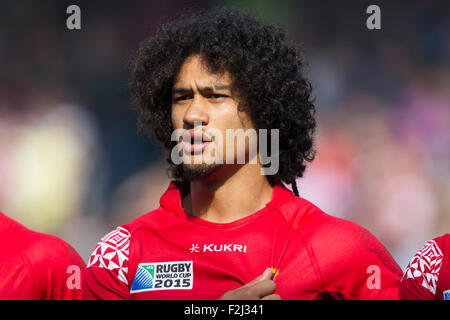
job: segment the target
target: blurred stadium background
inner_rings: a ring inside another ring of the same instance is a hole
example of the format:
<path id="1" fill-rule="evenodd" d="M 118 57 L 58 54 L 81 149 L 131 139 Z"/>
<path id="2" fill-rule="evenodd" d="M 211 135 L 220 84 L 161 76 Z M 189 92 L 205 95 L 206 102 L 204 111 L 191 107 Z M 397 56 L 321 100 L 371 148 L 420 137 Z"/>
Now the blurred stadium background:
<path id="1" fill-rule="evenodd" d="M 56 235 L 67 241 L 87 260 L 97 241 L 113 228 L 155 208 L 162 193 L 168 184 L 162 150 L 158 143 L 137 133 L 134 113 L 130 109 L 128 62 L 142 40 L 153 33 L 159 23 L 166 21 L 193 5 L 199 8 L 228 5 L 249 9 L 286 28 L 290 37 L 302 46 L 318 107 L 317 158 L 299 181 L 301 195 L 330 214 L 352 220 L 370 230 L 388 249 L 403 269 L 416 251 L 428 240 L 450 231 L 450 3 L 446 1 L 256 1 L 98 1 L 3 1 L 0 6 L 0 211 L 36 230 Z M 371 31 L 366 28 L 366 8 L 370 3 L 381 6 L 381 30 Z M 66 7 L 77 3 L 81 8 L 81 30 L 71 31 L 66 28 Z"/>

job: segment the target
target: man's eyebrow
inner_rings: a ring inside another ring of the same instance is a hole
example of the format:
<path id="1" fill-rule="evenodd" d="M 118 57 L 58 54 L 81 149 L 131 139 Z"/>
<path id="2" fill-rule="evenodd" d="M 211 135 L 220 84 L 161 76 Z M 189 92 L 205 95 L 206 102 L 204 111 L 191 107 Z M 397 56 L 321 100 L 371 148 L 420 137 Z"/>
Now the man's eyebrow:
<path id="1" fill-rule="evenodd" d="M 213 86 L 214 87 L 211 86 L 199 87 L 199 90 L 203 92 L 223 91 L 227 90 L 231 90 L 231 85 L 227 85 L 221 84 L 220 83 Z M 185 94 L 192 93 L 192 88 L 187 88 L 177 87 L 172 89 L 172 96 Z"/>
<path id="2" fill-rule="evenodd" d="M 211 86 L 199 87 L 199 90 L 203 92 L 208 92 L 221 91 L 230 90 L 231 88 L 231 86 L 229 85 L 217 84 L 213 86 Z"/>
<path id="3" fill-rule="evenodd" d="M 191 89 L 183 88 L 173 88 L 172 93 L 172 95 L 181 94 L 189 93 L 193 91 Z"/>
<path id="4" fill-rule="evenodd" d="M 230 90 L 231 88 L 231 86 L 229 85 L 218 84 L 214 86 L 214 89 L 217 90 Z"/>

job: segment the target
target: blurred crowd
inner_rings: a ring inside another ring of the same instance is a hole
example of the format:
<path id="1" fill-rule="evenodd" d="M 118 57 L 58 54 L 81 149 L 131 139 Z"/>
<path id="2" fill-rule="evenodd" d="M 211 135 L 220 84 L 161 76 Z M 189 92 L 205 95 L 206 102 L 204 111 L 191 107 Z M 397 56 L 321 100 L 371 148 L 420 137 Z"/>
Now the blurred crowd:
<path id="1" fill-rule="evenodd" d="M 35 2 L 31 1 L 5 1 L 0 4 L 0 58 L 3 63 L 0 69 L 0 210 L 31 228 L 56 235 L 69 242 L 87 260 L 97 241 L 111 229 L 157 207 L 160 196 L 168 186 L 163 150 L 157 141 L 138 135 L 134 115 L 130 108 L 128 63 L 140 41 L 154 32 L 158 24 L 186 9 L 185 1 L 135 1 L 128 3 L 79 2 L 82 14 L 82 30 L 68 31 L 65 25 L 67 3 L 60 1 Z M 242 1 L 240 6 L 257 12 L 269 20 L 286 28 L 289 37 L 301 44 L 317 103 L 316 158 L 298 181 L 300 195 L 330 214 L 351 220 L 370 230 L 390 251 L 404 270 L 412 255 L 428 240 L 450 231 L 450 43 L 450 6 L 444 1 L 396 3 L 381 2 L 382 30 L 369 31 L 365 26 L 366 13 L 363 4 L 338 2 L 287 1 L 281 5 L 273 1 Z M 229 5 L 229 1 L 199 1 L 194 3 L 197 7 L 208 8 L 214 5 Z"/>

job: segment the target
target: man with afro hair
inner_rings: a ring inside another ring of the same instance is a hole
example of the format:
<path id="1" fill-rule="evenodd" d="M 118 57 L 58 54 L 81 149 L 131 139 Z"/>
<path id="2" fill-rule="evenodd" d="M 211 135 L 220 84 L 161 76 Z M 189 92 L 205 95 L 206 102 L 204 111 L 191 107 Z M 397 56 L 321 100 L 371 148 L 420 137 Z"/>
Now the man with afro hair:
<path id="1" fill-rule="evenodd" d="M 396 299 L 402 271 L 379 241 L 365 229 L 351 222 L 328 215 L 299 195 L 295 179 L 303 175 L 307 163 L 314 159 L 315 108 L 311 85 L 304 75 L 304 63 L 297 48 L 287 40 L 283 30 L 248 13 L 233 9 L 216 9 L 206 12 L 195 12 L 160 26 L 155 34 L 142 43 L 133 62 L 131 88 L 140 131 L 157 138 L 167 149 L 168 173 L 172 181 L 160 199 L 160 206 L 103 237 L 92 253 L 84 278 L 83 299 Z"/>

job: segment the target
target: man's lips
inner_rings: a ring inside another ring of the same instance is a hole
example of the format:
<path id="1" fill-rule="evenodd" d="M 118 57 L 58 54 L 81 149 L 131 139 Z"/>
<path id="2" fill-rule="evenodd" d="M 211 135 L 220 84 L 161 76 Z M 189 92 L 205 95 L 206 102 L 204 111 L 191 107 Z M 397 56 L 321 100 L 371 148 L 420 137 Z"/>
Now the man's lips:
<path id="1" fill-rule="evenodd" d="M 193 153 L 199 153 L 203 152 L 206 148 L 212 141 L 212 139 L 206 134 L 200 130 L 187 130 L 183 136 L 183 147 L 184 151 L 190 154 Z"/>
<path id="2" fill-rule="evenodd" d="M 211 142 L 210 141 L 206 142 L 196 143 L 191 143 L 187 141 L 183 141 L 183 150 L 189 154 L 196 153 L 200 153 L 204 151 Z"/>

